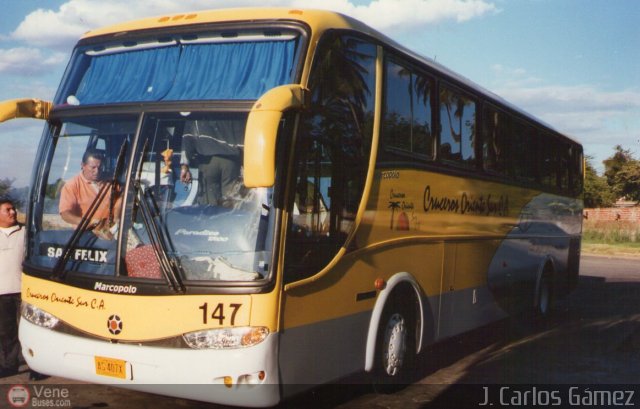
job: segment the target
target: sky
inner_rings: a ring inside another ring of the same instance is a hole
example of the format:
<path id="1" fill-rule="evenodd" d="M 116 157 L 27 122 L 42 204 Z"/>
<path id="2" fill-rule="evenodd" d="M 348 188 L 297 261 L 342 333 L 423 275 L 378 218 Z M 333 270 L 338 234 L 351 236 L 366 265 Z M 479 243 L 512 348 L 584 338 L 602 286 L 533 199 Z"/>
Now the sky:
<path id="1" fill-rule="evenodd" d="M 74 45 L 83 32 L 106 25 L 144 17 L 217 8 L 263 6 L 330 9 L 355 17 L 418 53 L 433 59 L 518 106 L 583 144 L 587 154 L 598 171 L 603 172 L 602 161 L 613 154 L 615 145 L 620 145 L 640 158 L 640 9 L 640 1 L 632 0 L 127 0 L 0 0 L 3 12 L 0 18 L 0 100 L 28 97 L 52 100 Z M 36 151 L 45 123 L 35 120 L 19 119 L 0 124 L 1 151 L 4 158 L 0 162 L 0 179 L 12 179 L 14 188 L 29 185 Z"/>

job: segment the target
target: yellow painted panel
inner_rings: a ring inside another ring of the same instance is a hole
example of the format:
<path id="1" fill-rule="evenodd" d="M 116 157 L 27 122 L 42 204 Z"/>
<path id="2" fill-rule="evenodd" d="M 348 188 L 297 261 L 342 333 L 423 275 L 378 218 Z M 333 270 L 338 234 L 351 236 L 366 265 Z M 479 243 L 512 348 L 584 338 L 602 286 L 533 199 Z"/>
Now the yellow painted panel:
<path id="1" fill-rule="evenodd" d="M 422 289 L 427 295 L 437 295 L 440 291 L 440 279 L 442 260 L 442 243 L 390 243 L 376 248 L 354 252 L 345 256 L 335 267 L 317 280 L 284 292 L 284 320 L 283 324 L 285 329 L 321 321 L 330 320 L 371 310 L 379 293 L 375 288 L 375 280 L 379 278 L 387 280 L 396 273 L 409 272 L 417 278 Z M 358 295 L 363 296 L 370 295 L 364 299 L 358 300 Z"/>
<path id="2" fill-rule="evenodd" d="M 478 287 L 487 285 L 487 277 L 489 266 L 500 244 L 500 240 L 492 240 L 479 239 L 472 241 L 450 241 L 445 244 L 445 257 L 443 267 L 443 292 L 452 291 Z"/>
<path id="3" fill-rule="evenodd" d="M 339 28 L 357 27 L 366 31 L 371 31 L 371 29 L 352 19 L 334 12 L 318 10 L 305 10 L 281 8 L 244 8 L 242 9 L 223 9 L 193 12 L 188 12 L 147 18 L 133 21 L 129 21 L 93 30 L 85 34 L 84 38 L 126 31 L 139 30 L 155 28 L 167 28 L 206 23 L 266 20 L 298 20 L 304 22 L 314 30 L 319 30 L 324 27 Z"/>
<path id="4" fill-rule="evenodd" d="M 161 339 L 197 330 L 235 326 L 245 326 L 252 325 L 269 327 L 273 332 L 276 328 L 277 294 L 251 295 L 186 295 L 152 296 L 114 294 L 81 289 L 29 276 L 23 274 L 22 299 L 52 314 L 71 326 L 99 337 L 133 341 Z M 258 305 L 258 311 L 252 319 L 252 306 Z M 114 320 L 120 322 L 120 328 L 113 324 Z"/>
<path id="5" fill-rule="evenodd" d="M 392 170 L 378 171 L 369 200 L 365 217 L 367 224 L 358 234 L 358 243 L 374 243 L 391 239 L 421 234 L 433 238 L 451 239 L 477 237 L 502 239 L 520 219 L 522 208 L 541 192 L 523 188 L 429 172 L 407 169 Z"/>
<path id="6" fill-rule="evenodd" d="M 416 170 L 399 169 L 387 171 L 377 171 L 366 208 L 353 247 L 359 249 L 346 254 L 333 268 L 299 286 L 289 287 L 284 296 L 284 328 L 289 328 L 342 317 L 371 309 L 378 294 L 364 301 L 356 301 L 357 296 L 374 290 L 373 283 L 377 278 L 388 279 L 396 273 L 407 272 L 416 278 L 425 296 L 434 297 L 444 292 L 486 285 L 489 265 L 500 244 L 520 218 L 522 210 L 539 192 L 505 185 Z"/>

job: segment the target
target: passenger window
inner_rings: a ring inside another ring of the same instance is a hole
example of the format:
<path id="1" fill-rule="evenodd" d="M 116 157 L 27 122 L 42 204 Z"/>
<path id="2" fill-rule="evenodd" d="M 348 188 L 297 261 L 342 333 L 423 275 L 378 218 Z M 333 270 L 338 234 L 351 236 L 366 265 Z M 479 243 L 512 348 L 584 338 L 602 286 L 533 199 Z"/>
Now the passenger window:
<path id="1" fill-rule="evenodd" d="M 507 160 L 508 156 L 506 146 L 507 148 L 509 124 L 508 118 L 505 114 L 490 106 L 485 106 L 483 117 L 483 143 L 482 147 L 483 163 L 484 170 L 494 173 L 503 174 L 507 174 Z"/>
<path id="2" fill-rule="evenodd" d="M 555 189 L 558 184 L 558 168 L 557 153 L 556 151 L 558 147 L 556 141 L 551 135 L 544 133 L 541 139 L 541 147 L 540 151 L 541 159 L 541 168 L 540 170 L 541 182 L 544 186 Z"/>
<path id="3" fill-rule="evenodd" d="M 403 65 L 392 61 L 387 61 L 385 65 L 384 110 L 384 116 L 381 140 L 380 161 L 406 160 L 407 155 L 414 155 L 428 159 L 433 159 L 434 153 L 434 139 L 432 131 L 432 121 L 431 98 L 433 86 L 433 82 L 431 78 L 423 74 L 417 73 Z M 405 157 L 400 159 L 399 155 Z"/>
<path id="4" fill-rule="evenodd" d="M 443 161 L 470 167 L 474 167 L 476 163 L 475 147 L 476 133 L 475 127 L 476 119 L 476 104 L 472 99 L 461 92 L 453 89 L 447 86 L 441 86 L 439 95 L 440 97 L 440 146 L 439 153 L 440 157 Z"/>
<path id="5" fill-rule="evenodd" d="M 584 158 L 583 153 L 581 148 L 577 146 L 572 146 L 570 149 L 570 156 L 571 160 L 570 169 L 570 180 L 571 192 L 573 195 L 577 195 L 581 193 L 583 188 Z"/>
<path id="6" fill-rule="evenodd" d="M 569 193 L 569 179 L 570 161 L 570 157 L 571 153 L 570 146 L 562 142 L 558 142 L 558 187 L 565 193 Z"/>
<path id="7" fill-rule="evenodd" d="M 514 120 L 512 130 L 512 152 L 511 156 L 512 160 L 512 168 L 511 175 L 521 181 L 534 182 L 537 177 L 537 153 L 535 135 L 535 129 L 524 122 L 519 120 Z"/>

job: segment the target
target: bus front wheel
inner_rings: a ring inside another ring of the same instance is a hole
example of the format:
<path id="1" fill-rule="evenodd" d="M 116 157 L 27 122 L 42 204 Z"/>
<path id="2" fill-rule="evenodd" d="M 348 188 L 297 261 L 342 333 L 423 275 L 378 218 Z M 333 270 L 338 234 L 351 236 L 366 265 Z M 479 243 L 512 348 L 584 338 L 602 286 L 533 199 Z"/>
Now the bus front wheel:
<path id="1" fill-rule="evenodd" d="M 405 298 L 396 297 L 386 306 L 382 315 L 378 331 L 376 347 L 376 364 L 374 384 L 380 392 L 392 392 L 399 386 L 409 383 L 416 359 L 416 338 L 414 313 L 410 302 Z"/>

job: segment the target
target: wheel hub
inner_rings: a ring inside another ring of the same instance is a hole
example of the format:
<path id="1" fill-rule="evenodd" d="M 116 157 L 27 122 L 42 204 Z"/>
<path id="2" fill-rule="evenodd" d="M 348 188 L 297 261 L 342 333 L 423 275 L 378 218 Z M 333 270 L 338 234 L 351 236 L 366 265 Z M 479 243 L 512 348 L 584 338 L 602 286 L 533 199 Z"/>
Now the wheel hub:
<path id="1" fill-rule="evenodd" d="M 394 376 L 399 372 L 403 365 L 406 349 L 406 343 L 407 331 L 404 319 L 401 315 L 396 313 L 391 316 L 387 323 L 385 332 L 384 345 L 384 365 L 386 373 L 390 376 Z"/>

